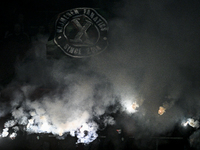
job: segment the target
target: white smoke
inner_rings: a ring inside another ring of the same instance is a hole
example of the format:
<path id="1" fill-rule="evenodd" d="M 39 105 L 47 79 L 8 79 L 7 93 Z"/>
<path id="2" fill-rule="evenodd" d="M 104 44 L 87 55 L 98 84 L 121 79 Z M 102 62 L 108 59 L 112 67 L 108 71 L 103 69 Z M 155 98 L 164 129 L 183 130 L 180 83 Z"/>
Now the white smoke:
<path id="1" fill-rule="evenodd" d="M 10 129 L 6 128 L 4 129 L 3 130 L 3 131 L 1 135 L 1 137 L 7 137 L 9 133 L 8 130 Z"/>
<path id="2" fill-rule="evenodd" d="M 76 133 L 77 135 L 78 140 L 77 143 L 83 143 L 88 144 L 93 141 L 98 137 L 98 134 L 96 132 L 98 129 L 98 125 L 94 122 L 90 122 L 88 123 L 84 123 L 79 129 Z"/>
<path id="3" fill-rule="evenodd" d="M 20 76 L 18 77 L 19 81 L 10 85 L 22 84 L 20 87 L 13 90 L 15 94 L 11 103 L 12 108 L 11 112 L 13 119 L 6 122 L 5 124 L 5 128 L 1 135 L 3 137 L 9 136 L 13 139 L 17 135 L 17 131 L 13 133 L 8 132 L 13 127 L 24 126 L 23 131 L 24 130 L 28 133 L 49 133 L 54 135 L 59 138 L 65 135 L 65 133 L 78 137 L 77 143 L 83 143 L 88 144 L 97 138 L 98 124 L 93 121 L 93 117 L 99 118 L 99 117 L 104 115 L 103 119 L 98 121 L 102 122 L 106 128 L 106 125 L 115 125 L 115 118 L 109 116 L 109 113 L 114 113 L 120 109 L 120 105 L 122 106 L 122 111 L 126 111 L 128 113 L 133 113 L 137 111 L 132 106 L 136 100 L 133 93 L 127 94 L 117 94 L 112 84 L 105 75 L 91 70 L 88 65 L 83 65 L 72 67 L 74 64 L 65 59 L 59 60 L 52 63 L 52 60 L 38 61 L 36 59 L 36 66 L 37 64 L 39 68 L 35 67 L 35 63 L 26 63 L 18 68 L 19 74 L 23 73 L 24 79 Z M 50 86 L 50 88 L 43 92 L 43 86 Z M 52 70 L 43 70 L 52 66 Z M 28 79 L 30 83 L 23 83 L 27 79 Z M 110 106 L 115 107 L 109 110 Z M 120 103 L 116 105 L 117 101 Z M 32 76 L 29 76 L 30 72 Z M 41 74 L 41 77 L 37 76 Z M 32 72 L 35 68 L 36 70 Z"/>
<path id="4" fill-rule="evenodd" d="M 103 121 L 105 126 L 110 125 L 114 125 L 115 123 L 115 122 L 114 118 L 110 116 L 107 116 L 103 118 Z"/>
<path id="5" fill-rule="evenodd" d="M 11 120 L 7 121 L 4 125 L 4 127 L 9 128 L 9 127 L 13 127 L 17 122 L 14 120 Z"/>
<path id="6" fill-rule="evenodd" d="M 12 132 L 14 133 L 10 134 L 10 138 L 13 139 L 17 136 L 17 133 L 16 132 Z"/>
<path id="7" fill-rule="evenodd" d="M 185 126 L 189 125 L 190 126 L 197 129 L 198 127 L 199 129 L 199 121 L 197 120 L 192 119 L 194 118 L 188 118 L 186 122 L 182 122 L 182 125 Z"/>
<path id="8" fill-rule="evenodd" d="M 28 133 L 49 133 L 61 138 L 66 133 L 77 137 L 78 139 L 77 143 L 83 143 L 88 144 L 97 138 L 98 124 L 92 121 L 93 117 L 98 117 L 105 114 L 108 107 L 115 104 L 117 100 L 111 84 L 103 75 L 93 72 L 84 66 L 72 69 L 70 65 L 66 67 L 64 63 L 65 59 L 59 62 L 42 64 L 45 61 L 37 62 L 36 60 L 36 64 L 45 65 L 41 68 L 47 68 L 51 66 L 52 70 L 41 74 L 44 70 L 38 67 L 36 72 L 32 72 L 33 68 L 36 69 L 33 63 L 28 63 L 18 68 L 20 72 L 24 74 L 27 78 L 22 79 L 19 75 L 19 81 L 10 85 L 20 84 L 29 77 L 30 82 L 29 84 L 25 84 L 14 90 L 16 97 L 15 95 L 11 101 L 12 109 L 10 113 L 12 114 L 13 120 L 8 120 L 4 126 L 5 128 L 0 136 L 5 137 L 10 136 L 13 140 L 16 135 L 17 137 L 17 132 L 11 133 L 8 131 L 15 126 L 24 126 L 23 130 L 24 130 Z M 106 125 L 112 125 L 115 123 L 114 118 L 108 116 L 102 121 Z M 54 87 L 46 90 L 47 93 L 42 93 L 41 83 L 34 81 L 43 79 L 42 86 L 49 85 Z M 41 75 L 41 78 L 38 78 L 37 74 Z M 32 75 L 28 76 L 31 71 Z M 65 70 L 60 70 L 61 67 Z M 71 65 L 75 65 L 72 62 Z"/>
<path id="9" fill-rule="evenodd" d="M 200 27 L 194 16 L 187 15 L 187 17 L 173 15 L 173 13 L 167 11 L 169 1 L 165 2 L 156 3 L 148 1 L 144 4 L 142 1 L 135 2 L 127 1 L 125 5 L 116 9 L 116 14 L 119 14 L 119 18 L 115 18 L 109 21 L 110 27 L 109 39 L 110 45 L 106 51 L 92 58 L 82 59 L 62 58 L 58 60 L 46 60 L 41 57 L 38 59 L 19 65 L 16 71 L 17 76 L 14 82 L 10 86 L 14 86 L 19 90 L 11 90 L 10 93 L 17 91 L 11 99 L 10 106 L 0 105 L 1 110 L 0 116 L 4 116 L 9 110 L 13 118 L 10 119 L 3 130 L 0 136 L 5 137 L 9 135 L 9 129 L 19 125 L 23 125 L 28 133 L 50 133 L 56 136 L 62 136 L 66 133 L 79 138 L 78 142 L 88 143 L 94 140 L 97 136 L 98 125 L 93 121 L 93 117 L 101 118 L 102 114 L 106 116 L 102 121 L 104 125 L 113 125 L 117 123 L 116 118 L 127 131 L 131 131 L 137 137 L 153 135 L 171 131 L 175 125 L 182 117 L 193 116 L 199 116 L 199 64 L 198 41 L 199 30 L 193 31 L 194 27 Z M 199 127 L 199 123 L 191 119 L 186 121 L 186 125 L 194 127 Z M 127 113 L 129 117 L 120 116 L 114 117 L 108 114 L 119 112 Z M 162 116 L 158 115 L 158 111 L 159 105 L 166 109 L 165 113 Z M 157 13 L 157 10 L 164 10 Z"/>

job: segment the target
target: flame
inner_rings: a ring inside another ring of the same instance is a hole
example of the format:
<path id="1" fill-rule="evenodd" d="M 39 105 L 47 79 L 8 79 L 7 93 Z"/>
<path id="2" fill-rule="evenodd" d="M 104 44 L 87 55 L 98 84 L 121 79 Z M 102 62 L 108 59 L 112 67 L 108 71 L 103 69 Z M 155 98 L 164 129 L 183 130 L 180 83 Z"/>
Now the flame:
<path id="1" fill-rule="evenodd" d="M 166 110 L 167 109 L 162 106 L 160 106 L 158 112 L 159 115 L 163 115 L 165 112 Z"/>
<path id="2" fill-rule="evenodd" d="M 63 130 L 61 128 L 59 131 L 59 136 L 62 136 L 63 134 Z"/>
<path id="3" fill-rule="evenodd" d="M 132 109 L 135 110 L 140 106 L 135 102 L 132 104 Z"/>

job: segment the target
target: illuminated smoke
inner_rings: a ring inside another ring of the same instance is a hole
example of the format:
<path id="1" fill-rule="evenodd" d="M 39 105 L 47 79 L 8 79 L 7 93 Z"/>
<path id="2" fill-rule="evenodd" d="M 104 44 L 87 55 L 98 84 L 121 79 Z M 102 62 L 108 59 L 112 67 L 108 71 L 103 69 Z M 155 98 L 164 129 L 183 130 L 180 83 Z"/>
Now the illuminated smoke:
<path id="1" fill-rule="evenodd" d="M 135 110 L 139 107 L 134 101 L 134 103 L 127 101 L 125 101 L 124 104 L 124 110 L 128 113 L 134 113 L 138 110 Z"/>
<path id="2" fill-rule="evenodd" d="M 14 139 L 17 135 L 17 133 L 19 130 L 18 126 L 14 126 L 17 124 L 17 121 L 13 120 L 10 120 L 4 123 L 4 127 L 3 131 L 0 135 L 0 137 L 7 137 L 9 134 L 9 129 L 11 129 L 12 127 L 13 133 L 11 133 L 9 137 L 12 139 Z"/>
<path id="3" fill-rule="evenodd" d="M 124 88 L 122 85 L 122 87 L 124 91 L 119 91 L 119 95 L 121 96 L 120 99 L 120 103 L 122 107 L 122 111 L 126 112 L 128 114 L 132 114 L 138 111 L 137 109 L 139 108 L 139 104 L 138 103 L 139 99 L 136 98 L 136 95 L 134 91 L 131 92 L 132 89 L 127 85 L 126 87 L 124 84 Z M 119 90 L 118 88 L 121 88 L 117 86 L 119 85 L 116 85 L 117 90 Z"/>
<path id="4" fill-rule="evenodd" d="M 188 125 L 194 128 L 199 128 L 199 121 L 197 120 L 191 119 L 193 118 L 188 118 L 187 121 L 183 121 L 182 124 L 183 126 L 187 126 Z"/>
<path id="5" fill-rule="evenodd" d="M 115 10 L 120 17 L 109 20 L 110 28 L 109 43 L 110 41 L 109 49 L 97 56 L 83 60 L 69 58 L 54 60 L 40 60 L 28 62 L 20 65 L 16 71 L 17 77 L 15 83 L 9 86 L 22 85 L 20 89 L 25 97 L 23 100 L 17 97 L 11 100 L 13 103 L 8 110 L 6 106 L 0 105 L 2 111 L 0 115 L 3 116 L 10 110 L 17 123 L 25 126 L 28 133 L 51 133 L 57 136 L 64 136 L 66 132 L 75 137 L 79 127 L 92 120 L 93 116 L 98 117 L 105 114 L 108 108 L 118 102 L 123 108 L 115 107 L 114 114 L 119 109 L 128 114 L 134 116 L 133 118 L 119 117 L 118 122 L 120 119 L 125 128 L 133 133 L 137 132 L 134 136 L 142 137 L 148 134 L 164 133 L 172 129 L 179 119 L 189 112 L 194 116 L 199 116 L 199 60 L 199 30 L 194 30 L 199 28 L 198 19 L 190 15 L 188 11 L 180 13 L 180 6 L 172 7 L 173 11 L 173 13 L 168 11 L 171 7 L 171 3 L 165 6 L 169 1 L 156 3 L 148 1 L 129 1 L 128 4 Z M 35 89 L 40 88 L 50 88 L 49 92 L 36 96 L 44 91 L 34 93 Z M 189 120 L 184 122 L 186 126 L 198 127 L 197 122 Z M 110 117 L 104 124 L 110 123 L 113 124 L 116 122 L 114 117 Z M 8 136 L 8 128 L 4 128 L 1 137 Z M 170 95 L 173 99 L 167 100 L 167 105 L 165 105 L 165 95 Z M 140 96 L 144 98 L 143 100 L 137 100 Z M 161 117 L 157 115 L 157 114 L 164 115 Z M 184 13 L 189 15 L 184 17 Z M 80 137 L 84 136 L 82 133 Z"/>
<path id="6" fill-rule="evenodd" d="M 115 123 L 115 122 L 114 118 L 110 116 L 107 116 L 103 118 L 104 126 L 110 125 L 114 125 Z"/>
<path id="7" fill-rule="evenodd" d="M 82 113 L 79 114 L 78 119 L 77 117 L 75 121 L 72 117 L 70 122 L 66 118 L 66 120 L 62 118 L 58 118 L 58 120 L 53 120 L 55 119 L 52 115 L 51 119 L 49 116 L 42 106 L 35 102 L 31 103 L 30 101 L 26 103 L 33 106 L 30 108 L 33 110 L 26 114 L 28 114 L 30 119 L 24 116 L 21 116 L 21 112 L 24 112 L 23 108 L 19 108 L 19 110 L 12 111 L 14 115 L 15 113 L 15 118 L 16 120 L 10 120 L 5 123 L 3 131 L 0 135 L 1 137 L 5 137 L 9 136 L 11 139 L 15 139 L 17 135 L 17 131 L 19 131 L 19 130 L 18 126 L 15 126 L 17 123 L 25 126 L 25 131 L 29 133 L 51 133 L 55 135 L 56 136 L 63 136 L 64 133 L 68 133 L 72 136 L 76 136 L 78 139 L 77 143 L 83 143 L 88 144 L 94 140 L 99 136 L 96 132 L 98 129 L 98 125 L 94 122 L 84 122 L 89 119 L 89 115 L 86 111 Z M 106 124 L 114 124 L 114 120 L 111 119 L 113 118 L 108 117 L 104 120 Z M 11 129 L 15 131 L 9 135 L 9 129 L 13 128 Z M 60 115 L 57 111 L 57 115 L 55 116 Z M 15 121 L 19 120 L 19 122 Z"/>
<path id="8" fill-rule="evenodd" d="M 7 137 L 9 134 L 8 130 L 9 132 L 9 129 L 8 128 L 4 128 L 2 134 L 1 132 L 1 137 Z"/>
<path id="9" fill-rule="evenodd" d="M 140 106 L 135 102 L 132 104 L 132 109 L 135 110 Z"/>
<path id="10" fill-rule="evenodd" d="M 128 113 L 131 113 L 129 114 L 137 112 L 137 109 L 139 106 L 136 102 L 126 101 L 122 104 L 125 106 L 123 106 L 125 111 Z"/>
<path id="11" fill-rule="evenodd" d="M 16 131 L 15 133 L 14 131 L 10 136 L 10 137 L 12 140 L 15 139 L 15 138 L 17 135 Z"/>
<path id="12" fill-rule="evenodd" d="M 13 127 L 17 122 L 14 120 L 11 120 L 7 121 L 4 125 L 4 127 L 9 128 L 9 127 Z"/>
<path id="13" fill-rule="evenodd" d="M 89 123 L 85 123 L 78 129 L 76 134 L 77 134 L 78 141 L 76 142 L 79 143 L 83 143 L 88 144 L 93 141 L 98 137 L 98 134 L 96 132 L 98 128 L 98 126 L 95 122 L 91 122 Z"/>
<path id="14" fill-rule="evenodd" d="M 105 114 L 108 107 L 116 103 L 116 98 L 113 94 L 112 86 L 104 76 L 95 73 L 92 77 L 90 71 L 81 69 L 72 73 L 65 73 L 62 71 L 58 72 L 56 65 L 52 74 L 46 74 L 46 76 L 50 76 L 51 80 L 44 79 L 48 83 L 53 81 L 60 82 L 62 89 L 59 91 L 59 86 L 52 90 L 52 93 L 45 94 L 39 97 L 33 98 L 35 93 L 33 92 L 37 91 L 39 86 L 25 85 L 19 88 L 22 93 L 18 92 L 19 96 L 15 97 L 13 101 L 11 101 L 12 107 L 11 112 L 13 119 L 6 122 L 1 137 L 5 137 L 9 136 L 13 140 L 17 135 L 17 130 L 9 133 L 9 130 L 14 130 L 13 127 L 23 126 L 22 130 L 23 130 L 30 134 L 33 133 L 49 133 L 54 135 L 55 137 L 62 138 L 67 134 L 69 134 L 72 136 L 76 136 L 78 139 L 77 143 L 83 143 L 87 144 L 95 140 L 98 136 L 97 132 L 98 128 L 98 124 L 92 121 L 93 117 L 98 117 L 104 114 L 103 122 L 105 126 L 115 124 L 115 120 L 110 116 Z M 63 83 L 59 81 L 63 79 Z M 115 112 L 118 108 L 116 106 Z"/>

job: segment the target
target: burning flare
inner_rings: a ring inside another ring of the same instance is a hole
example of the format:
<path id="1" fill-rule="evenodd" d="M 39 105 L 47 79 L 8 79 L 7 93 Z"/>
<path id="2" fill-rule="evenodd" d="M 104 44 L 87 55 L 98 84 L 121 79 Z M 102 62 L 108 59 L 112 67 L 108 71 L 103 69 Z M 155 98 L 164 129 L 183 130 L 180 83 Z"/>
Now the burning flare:
<path id="1" fill-rule="evenodd" d="M 132 104 L 132 109 L 135 110 L 140 106 L 135 102 Z"/>
<path id="2" fill-rule="evenodd" d="M 167 109 L 162 106 L 160 106 L 158 112 L 159 115 L 163 115 L 165 112 L 166 110 Z"/>
<path id="3" fill-rule="evenodd" d="M 167 101 L 163 103 L 163 106 L 160 106 L 158 112 L 159 115 L 162 115 L 167 111 L 165 110 L 169 109 L 174 105 L 175 101 L 176 100 L 171 100 L 173 101 L 167 102 Z"/>
<path id="4" fill-rule="evenodd" d="M 194 128 L 199 128 L 199 121 L 197 120 L 195 121 L 194 119 L 190 118 L 188 118 L 186 122 L 182 122 L 182 125 L 185 126 L 189 125 L 190 126 Z"/>
<path id="5" fill-rule="evenodd" d="M 126 112 L 131 113 L 133 113 L 137 112 L 137 109 L 139 106 L 136 102 L 132 103 L 130 102 L 126 102 L 125 105 Z"/>

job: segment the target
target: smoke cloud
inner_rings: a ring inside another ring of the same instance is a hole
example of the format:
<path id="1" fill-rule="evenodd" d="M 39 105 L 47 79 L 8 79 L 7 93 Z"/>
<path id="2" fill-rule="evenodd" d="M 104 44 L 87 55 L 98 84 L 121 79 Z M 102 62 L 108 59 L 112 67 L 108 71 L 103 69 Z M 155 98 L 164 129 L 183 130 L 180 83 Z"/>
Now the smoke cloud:
<path id="1" fill-rule="evenodd" d="M 1 117 L 10 112 L 14 119 L 7 122 L 4 130 L 2 136 L 5 136 L 8 128 L 16 126 L 16 124 L 26 126 L 26 131 L 30 133 L 51 133 L 57 136 L 63 136 L 67 133 L 80 139 L 76 142 L 87 143 L 92 142 L 97 136 L 100 121 L 104 126 L 111 125 L 119 125 L 129 135 L 134 135 L 135 138 L 140 138 L 162 134 L 166 133 L 172 130 L 176 124 L 180 122 L 183 118 L 199 116 L 198 101 L 200 97 L 198 93 L 200 81 L 198 77 L 200 73 L 199 66 L 198 40 L 199 30 L 197 30 L 200 22 L 196 21 L 197 17 L 193 11 L 185 6 L 187 2 L 182 2 L 178 4 L 170 0 L 164 2 L 150 1 L 141 2 L 141 1 L 123 2 L 123 8 L 116 5 L 112 11 L 117 16 L 109 20 L 109 46 L 107 50 L 96 56 L 89 58 L 79 59 L 75 59 L 63 57 L 57 60 L 37 58 L 17 65 L 16 69 L 17 75 L 13 82 L 4 90 L 10 93 L 14 93 L 10 100 L 9 106 L 1 105 Z M 165 112 L 160 116 L 158 112 L 160 106 L 165 107 Z M 196 139 L 196 133 L 190 137 Z M 128 107 L 132 107 L 130 112 Z M 131 106 L 135 103 L 135 107 Z M 191 3 L 191 8 L 194 7 Z"/>

